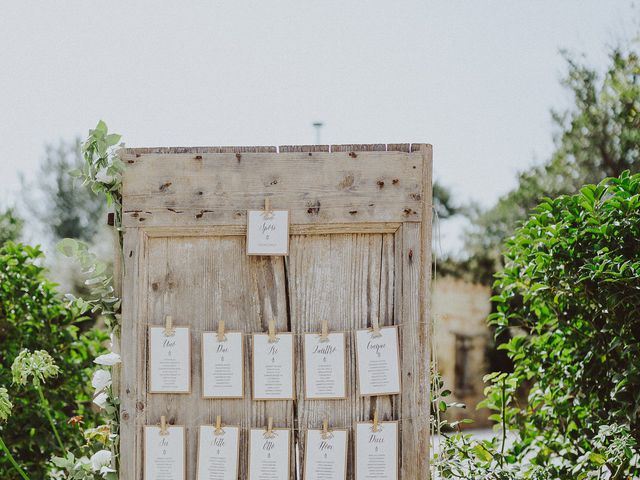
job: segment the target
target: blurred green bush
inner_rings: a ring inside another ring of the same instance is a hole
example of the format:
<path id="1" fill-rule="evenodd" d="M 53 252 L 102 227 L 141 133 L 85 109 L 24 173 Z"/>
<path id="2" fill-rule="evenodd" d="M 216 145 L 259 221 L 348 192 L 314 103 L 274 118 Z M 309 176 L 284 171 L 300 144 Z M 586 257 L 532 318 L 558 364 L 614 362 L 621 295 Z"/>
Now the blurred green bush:
<path id="1" fill-rule="evenodd" d="M 66 448 L 72 449 L 83 444 L 84 439 L 77 426 L 67 421 L 72 417 L 80 415 L 84 417 L 84 427 L 94 426 L 98 418 L 91 408 L 93 390 L 91 386 L 91 375 L 94 367 L 93 360 L 103 349 L 102 344 L 109 339 L 107 334 L 93 328 L 94 320 L 82 314 L 76 309 L 67 305 L 56 290 L 56 285 L 45 278 L 46 271 L 42 265 L 43 255 L 39 247 L 6 242 L 0 249 L 0 384 L 9 387 L 14 408 L 14 412 L 2 432 L 2 436 L 16 458 L 34 478 L 46 478 L 46 464 L 53 454 L 61 455 L 45 415 L 38 406 L 38 400 L 33 389 L 11 386 L 11 364 L 22 349 L 47 350 L 61 370 L 57 378 L 45 384 L 44 389 L 55 415 L 55 421 Z M 3 480 L 18 478 L 12 471 L 6 458 L 0 457 L 0 471 Z"/>

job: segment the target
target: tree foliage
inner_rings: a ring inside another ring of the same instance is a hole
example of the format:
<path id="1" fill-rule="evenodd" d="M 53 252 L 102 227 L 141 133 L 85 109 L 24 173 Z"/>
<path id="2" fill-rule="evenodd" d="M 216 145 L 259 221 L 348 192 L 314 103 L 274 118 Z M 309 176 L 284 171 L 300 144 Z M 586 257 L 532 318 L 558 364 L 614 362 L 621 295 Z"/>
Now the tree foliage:
<path id="1" fill-rule="evenodd" d="M 497 276 L 495 301 L 498 309 L 489 319 L 499 332 L 510 330 L 517 335 L 499 347 L 507 352 L 514 365 L 513 373 L 495 373 L 485 377 L 491 384 L 486 390 L 487 398 L 481 405 L 494 411 L 492 418 L 502 426 L 503 437 L 491 441 L 475 442 L 462 435 L 453 436 L 446 446 L 442 469 L 449 478 L 466 478 L 458 474 L 466 467 L 485 473 L 476 478 L 546 478 L 551 479 L 640 478 L 640 354 L 640 276 L 640 174 L 623 173 L 620 177 L 606 179 L 598 185 L 586 185 L 575 195 L 544 200 L 506 244 L 505 267 Z M 524 405 L 519 404 L 517 392 L 525 386 L 529 393 Z M 505 447 L 507 429 L 513 436 L 513 443 Z"/>
<path id="2" fill-rule="evenodd" d="M 10 366 L 23 349 L 38 350 L 47 350 L 61 370 L 58 377 L 48 381 L 46 394 L 54 415 L 54 420 L 64 444 L 72 448 L 84 442 L 75 425 L 67 423 L 71 416 L 83 415 L 86 426 L 93 426 L 96 417 L 91 408 L 92 397 L 91 378 L 94 357 L 98 355 L 102 342 L 106 340 L 107 335 L 96 330 L 83 331 L 90 319 L 82 315 L 78 308 L 63 302 L 54 285 L 45 278 L 45 270 L 41 265 L 42 253 L 38 248 L 6 242 L 0 249 L 0 384 L 8 385 L 12 384 Z M 21 394 L 13 396 L 14 410 L 7 424 L 3 425 L 2 436 L 17 460 L 29 471 L 33 478 L 45 478 L 50 453 L 57 451 L 57 446 L 46 416 L 38 406 L 39 400 L 33 390 L 14 385 L 14 389 Z M 0 456 L 0 472 L 12 472 L 7 459 Z M 2 479 L 13 480 L 12 473 L 4 473 Z"/>
<path id="3" fill-rule="evenodd" d="M 640 171 L 640 57 L 633 47 L 627 51 L 617 47 L 610 54 L 610 64 L 603 76 L 593 68 L 573 59 L 566 54 L 568 73 L 563 83 L 573 96 L 573 107 L 564 112 L 553 112 L 552 117 L 557 131 L 555 136 L 556 148 L 549 161 L 519 174 L 516 188 L 499 199 L 495 206 L 485 211 L 477 211 L 472 214 L 473 227 L 467 232 L 465 248 L 469 256 L 466 268 L 472 270 L 476 278 L 486 281 L 501 267 L 500 249 L 503 242 L 543 198 L 576 193 L 584 184 L 597 183 L 606 177 L 617 177 L 626 169 L 634 173 Z"/>
<path id="4" fill-rule="evenodd" d="M 22 233 L 23 223 L 22 219 L 17 216 L 13 208 L 7 208 L 4 212 L 0 212 L 0 246 L 9 241 L 17 241 Z"/>
<path id="5" fill-rule="evenodd" d="M 632 176 L 627 171 L 618 178 L 607 179 L 598 185 L 586 185 L 579 194 L 544 200 L 530 218 L 507 243 L 504 270 L 499 273 L 496 285 L 500 293 L 494 298 L 499 308 L 490 321 L 500 329 L 516 329 L 523 332 L 502 346 L 514 363 L 513 377 L 519 386 L 530 383 L 528 403 L 524 408 L 513 407 L 508 418 L 519 434 L 516 450 L 521 458 L 525 453 L 533 455 L 533 462 L 542 465 L 556 464 L 558 478 L 581 478 L 573 468 L 590 449 L 592 441 L 604 427 L 624 429 L 632 435 L 636 443 L 640 440 L 640 318 L 637 313 L 640 309 L 640 175 Z M 633 454 L 630 449 L 624 459 L 628 468 Z M 628 474 L 640 475 L 640 467 L 636 466 Z M 612 476 L 619 470 L 604 464 Z"/>
<path id="6" fill-rule="evenodd" d="M 73 170 L 83 167 L 84 161 L 81 150 L 80 140 L 76 139 L 72 142 L 61 142 L 57 145 L 47 145 L 45 160 L 41 166 L 34 185 L 24 185 L 25 195 L 30 213 L 44 226 L 47 233 L 51 236 L 53 241 L 58 241 L 64 238 L 72 238 L 91 241 L 104 221 L 105 206 L 102 200 L 98 198 L 88 189 L 75 180 L 70 174 Z"/>

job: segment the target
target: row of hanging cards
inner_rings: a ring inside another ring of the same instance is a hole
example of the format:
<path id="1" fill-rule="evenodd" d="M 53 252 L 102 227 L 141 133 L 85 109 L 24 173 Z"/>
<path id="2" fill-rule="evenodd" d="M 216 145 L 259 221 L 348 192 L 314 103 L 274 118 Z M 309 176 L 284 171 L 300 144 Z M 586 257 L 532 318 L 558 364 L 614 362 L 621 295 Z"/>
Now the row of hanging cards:
<path id="1" fill-rule="evenodd" d="M 295 372 L 294 337 L 292 333 L 252 334 L 252 397 L 256 400 L 292 400 L 295 396 Z M 360 395 L 365 396 L 392 394 L 400 394 L 400 365 L 397 327 L 382 327 L 378 331 L 360 330 L 356 332 L 357 375 Z M 304 390 L 306 399 L 343 399 L 347 398 L 346 377 L 346 333 L 306 333 L 304 337 Z M 149 393 L 191 393 L 191 344 L 190 331 L 188 327 L 149 327 Z M 237 332 L 204 332 L 202 336 L 202 394 L 204 398 L 244 398 L 244 334 Z"/>
<path id="2" fill-rule="evenodd" d="M 377 424 L 364 422 L 356 424 L 355 443 L 355 464 L 356 480 L 385 480 L 398 479 L 398 422 L 381 422 Z M 231 426 L 201 426 L 199 430 L 197 457 L 197 480 L 238 480 L 240 459 L 240 428 Z M 186 438 L 184 426 L 146 426 L 144 435 L 145 467 L 145 480 L 186 480 Z M 345 480 L 347 473 L 348 431 L 344 429 L 328 430 L 310 429 L 305 432 L 305 452 L 303 474 L 305 480 Z M 249 433 L 249 480 L 286 480 L 290 479 L 291 430 L 280 428 L 252 428 Z"/>

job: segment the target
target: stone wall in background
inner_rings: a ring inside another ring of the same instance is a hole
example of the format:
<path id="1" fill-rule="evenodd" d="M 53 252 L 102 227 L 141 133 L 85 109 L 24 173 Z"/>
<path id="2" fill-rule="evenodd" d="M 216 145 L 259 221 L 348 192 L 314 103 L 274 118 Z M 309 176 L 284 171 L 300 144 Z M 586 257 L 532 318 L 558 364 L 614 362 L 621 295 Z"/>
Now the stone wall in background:
<path id="1" fill-rule="evenodd" d="M 434 347 L 437 353 L 439 371 L 443 378 L 446 387 L 452 391 L 454 399 L 467 405 L 467 409 L 451 409 L 448 414 L 449 420 L 457 420 L 469 417 L 475 421 L 466 428 L 482 428 L 490 426 L 488 409 L 477 410 L 476 406 L 483 398 L 484 385 L 482 378 L 488 371 L 486 352 L 490 338 L 490 332 L 485 321 L 491 310 L 490 300 L 491 292 L 488 287 L 451 277 L 438 277 L 434 284 L 433 307 L 435 326 L 435 336 Z"/>

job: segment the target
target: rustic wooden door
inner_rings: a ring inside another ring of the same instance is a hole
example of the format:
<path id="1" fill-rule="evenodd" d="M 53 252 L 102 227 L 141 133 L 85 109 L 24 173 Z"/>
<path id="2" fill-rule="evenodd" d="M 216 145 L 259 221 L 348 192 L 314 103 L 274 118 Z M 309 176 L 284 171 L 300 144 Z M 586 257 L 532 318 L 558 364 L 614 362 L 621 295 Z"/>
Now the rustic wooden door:
<path id="1" fill-rule="evenodd" d="M 157 424 L 162 416 L 187 428 L 187 479 L 195 479 L 197 428 L 221 415 L 226 423 L 243 426 L 241 444 L 248 442 L 246 428 L 265 426 L 268 417 L 274 418 L 274 426 L 294 428 L 291 474 L 301 469 L 305 428 L 319 428 L 326 417 L 333 426 L 351 428 L 358 421 L 370 421 L 376 408 L 381 420 L 400 420 L 400 470 L 402 480 L 428 478 L 429 353 L 428 332 L 431 249 L 431 146 L 426 144 L 259 147 L 147 148 L 121 150 L 121 157 L 126 166 L 123 187 L 124 264 L 123 281 L 121 412 L 121 480 L 143 479 L 143 425 Z M 245 398 L 241 400 L 203 400 L 201 391 L 200 332 L 215 330 L 219 320 L 224 320 L 228 329 L 247 333 L 266 332 L 269 320 L 275 320 L 278 331 L 315 332 L 326 319 L 332 332 L 368 328 L 376 317 L 381 325 L 400 325 L 402 395 L 358 398 L 356 390 L 354 336 L 347 335 L 347 400 L 304 400 L 302 379 L 301 336 L 297 336 L 296 401 L 252 401 L 249 350 L 245 345 Z M 172 315 L 175 324 L 192 328 L 192 394 L 147 394 L 147 326 L 163 324 L 165 315 Z M 267 196 L 273 208 L 290 209 L 291 229 L 289 257 L 254 257 L 245 255 L 246 209 L 261 209 Z M 241 448 L 240 478 L 247 478 L 247 448 Z M 348 461 L 349 479 L 353 478 L 353 435 L 351 430 Z"/>

